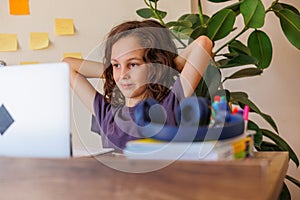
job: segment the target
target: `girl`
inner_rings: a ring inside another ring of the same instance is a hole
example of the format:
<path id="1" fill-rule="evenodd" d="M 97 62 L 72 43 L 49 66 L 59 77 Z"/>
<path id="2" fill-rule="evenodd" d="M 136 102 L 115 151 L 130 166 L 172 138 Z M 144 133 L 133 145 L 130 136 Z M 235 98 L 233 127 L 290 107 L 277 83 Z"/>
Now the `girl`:
<path id="1" fill-rule="evenodd" d="M 144 21 L 129 21 L 121 24 L 112 29 L 108 36 L 106 41 L 104 62 L 102 63 L 72 58 L 65 58 L 64 61 L 70 64 L 70 77 L 71 87 L 90 111 L 93 115 L 92 130 L 102 135 L 102 139 L 103 147 L 124 148 L 127 141 L 139 138 L 137 126 L 133 120 L 133 114 L 137 104 L 147 98 L 155 98 L 164 108 L 167 116 L 166 123 L 170 125 L 176 125 L 175 114 L 180 101 L 184 98 L 192 95 L 206 69 L 210 59 L 210 54 L 212 47 L 212 42 L 205 36 L 201 36 L 191 44 L 178 57 L 176 47 L 172 39 L 170 32 L 157 22 L 153 20 L 146 20 Z M 104 90 L 104 94 L 101 94 L 89 83 L 88 78 L 98 78 L 101 77 L 105 79 Z"/>

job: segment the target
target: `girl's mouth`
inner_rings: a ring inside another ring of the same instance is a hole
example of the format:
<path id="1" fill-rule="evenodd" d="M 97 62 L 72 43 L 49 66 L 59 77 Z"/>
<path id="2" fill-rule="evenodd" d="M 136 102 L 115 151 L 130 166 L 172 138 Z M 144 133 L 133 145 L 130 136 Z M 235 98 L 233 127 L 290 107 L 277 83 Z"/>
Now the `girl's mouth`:
<path id="1" fill-rule="evenodd" d="M 125 83 L 120 85 L 123 87 L 121 88 L 128 89 L 132 88 L 133 84 L 127 83 Z"/>

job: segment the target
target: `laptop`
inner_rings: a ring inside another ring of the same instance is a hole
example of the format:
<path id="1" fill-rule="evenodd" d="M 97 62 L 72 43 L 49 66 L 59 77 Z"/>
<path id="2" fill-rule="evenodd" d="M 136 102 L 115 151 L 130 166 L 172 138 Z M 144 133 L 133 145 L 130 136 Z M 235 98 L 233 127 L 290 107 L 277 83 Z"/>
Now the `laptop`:
<path id="1" fill-rule="evenodd" d="M 70 121 L 70 112 L 69 68 L 66 63 L 48 63 L 29 65 L 12 66 L 0 67 L 0 156 L 27 157 L 58 158 L 66 158 L 71 156 Z"/>

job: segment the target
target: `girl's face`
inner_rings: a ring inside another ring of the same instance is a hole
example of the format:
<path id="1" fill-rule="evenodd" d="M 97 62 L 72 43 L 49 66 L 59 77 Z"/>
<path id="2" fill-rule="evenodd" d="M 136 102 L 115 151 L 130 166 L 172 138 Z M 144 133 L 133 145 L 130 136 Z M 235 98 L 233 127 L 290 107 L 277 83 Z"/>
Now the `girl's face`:
<path id="1" fill-rule="evenodd" d="M 135 105 L 146 97 L 145 93 L 147 84 L 147 69 L 146 64 L 143 60 L 144 50 L 141 46 L 138 39 L 132 36 L 128 36 L 118 40 L 112 47 L 111 59 L 111 63 L 113 68 L 113 77 L 115 82 L 117 86 L 125 97 L 125 102 L 126 106 L 131 107 Z"/>

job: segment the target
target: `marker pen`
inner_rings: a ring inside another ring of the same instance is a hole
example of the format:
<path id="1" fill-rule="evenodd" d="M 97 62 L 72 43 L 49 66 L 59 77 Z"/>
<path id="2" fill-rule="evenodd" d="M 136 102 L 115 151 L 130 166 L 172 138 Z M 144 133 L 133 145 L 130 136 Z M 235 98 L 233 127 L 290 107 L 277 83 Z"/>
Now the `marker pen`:
<path id="1" fill-rule="evenodd" d="M 250 109 L 248 105 L 245 105 L 243 115 L 245 127 L 244 132 L 245 135 L 246 133 L 247 137 L 250 137 L 251 139 L 251 141 L 249 145 L 249 157 L 254 157 L 254 138 L 253 133 L 249 133 L 249 131 L 247 129 L 248 124 L 248 120 Z"/>
<path id="2" fill-rule="evenodd" d="M 246 134 L 248 123 L 248 117 L 250 109 L 248 105 L 245 105 L 243 113 L 244 123 L 245 121 L 245 127 L 244 131 Z"/>

